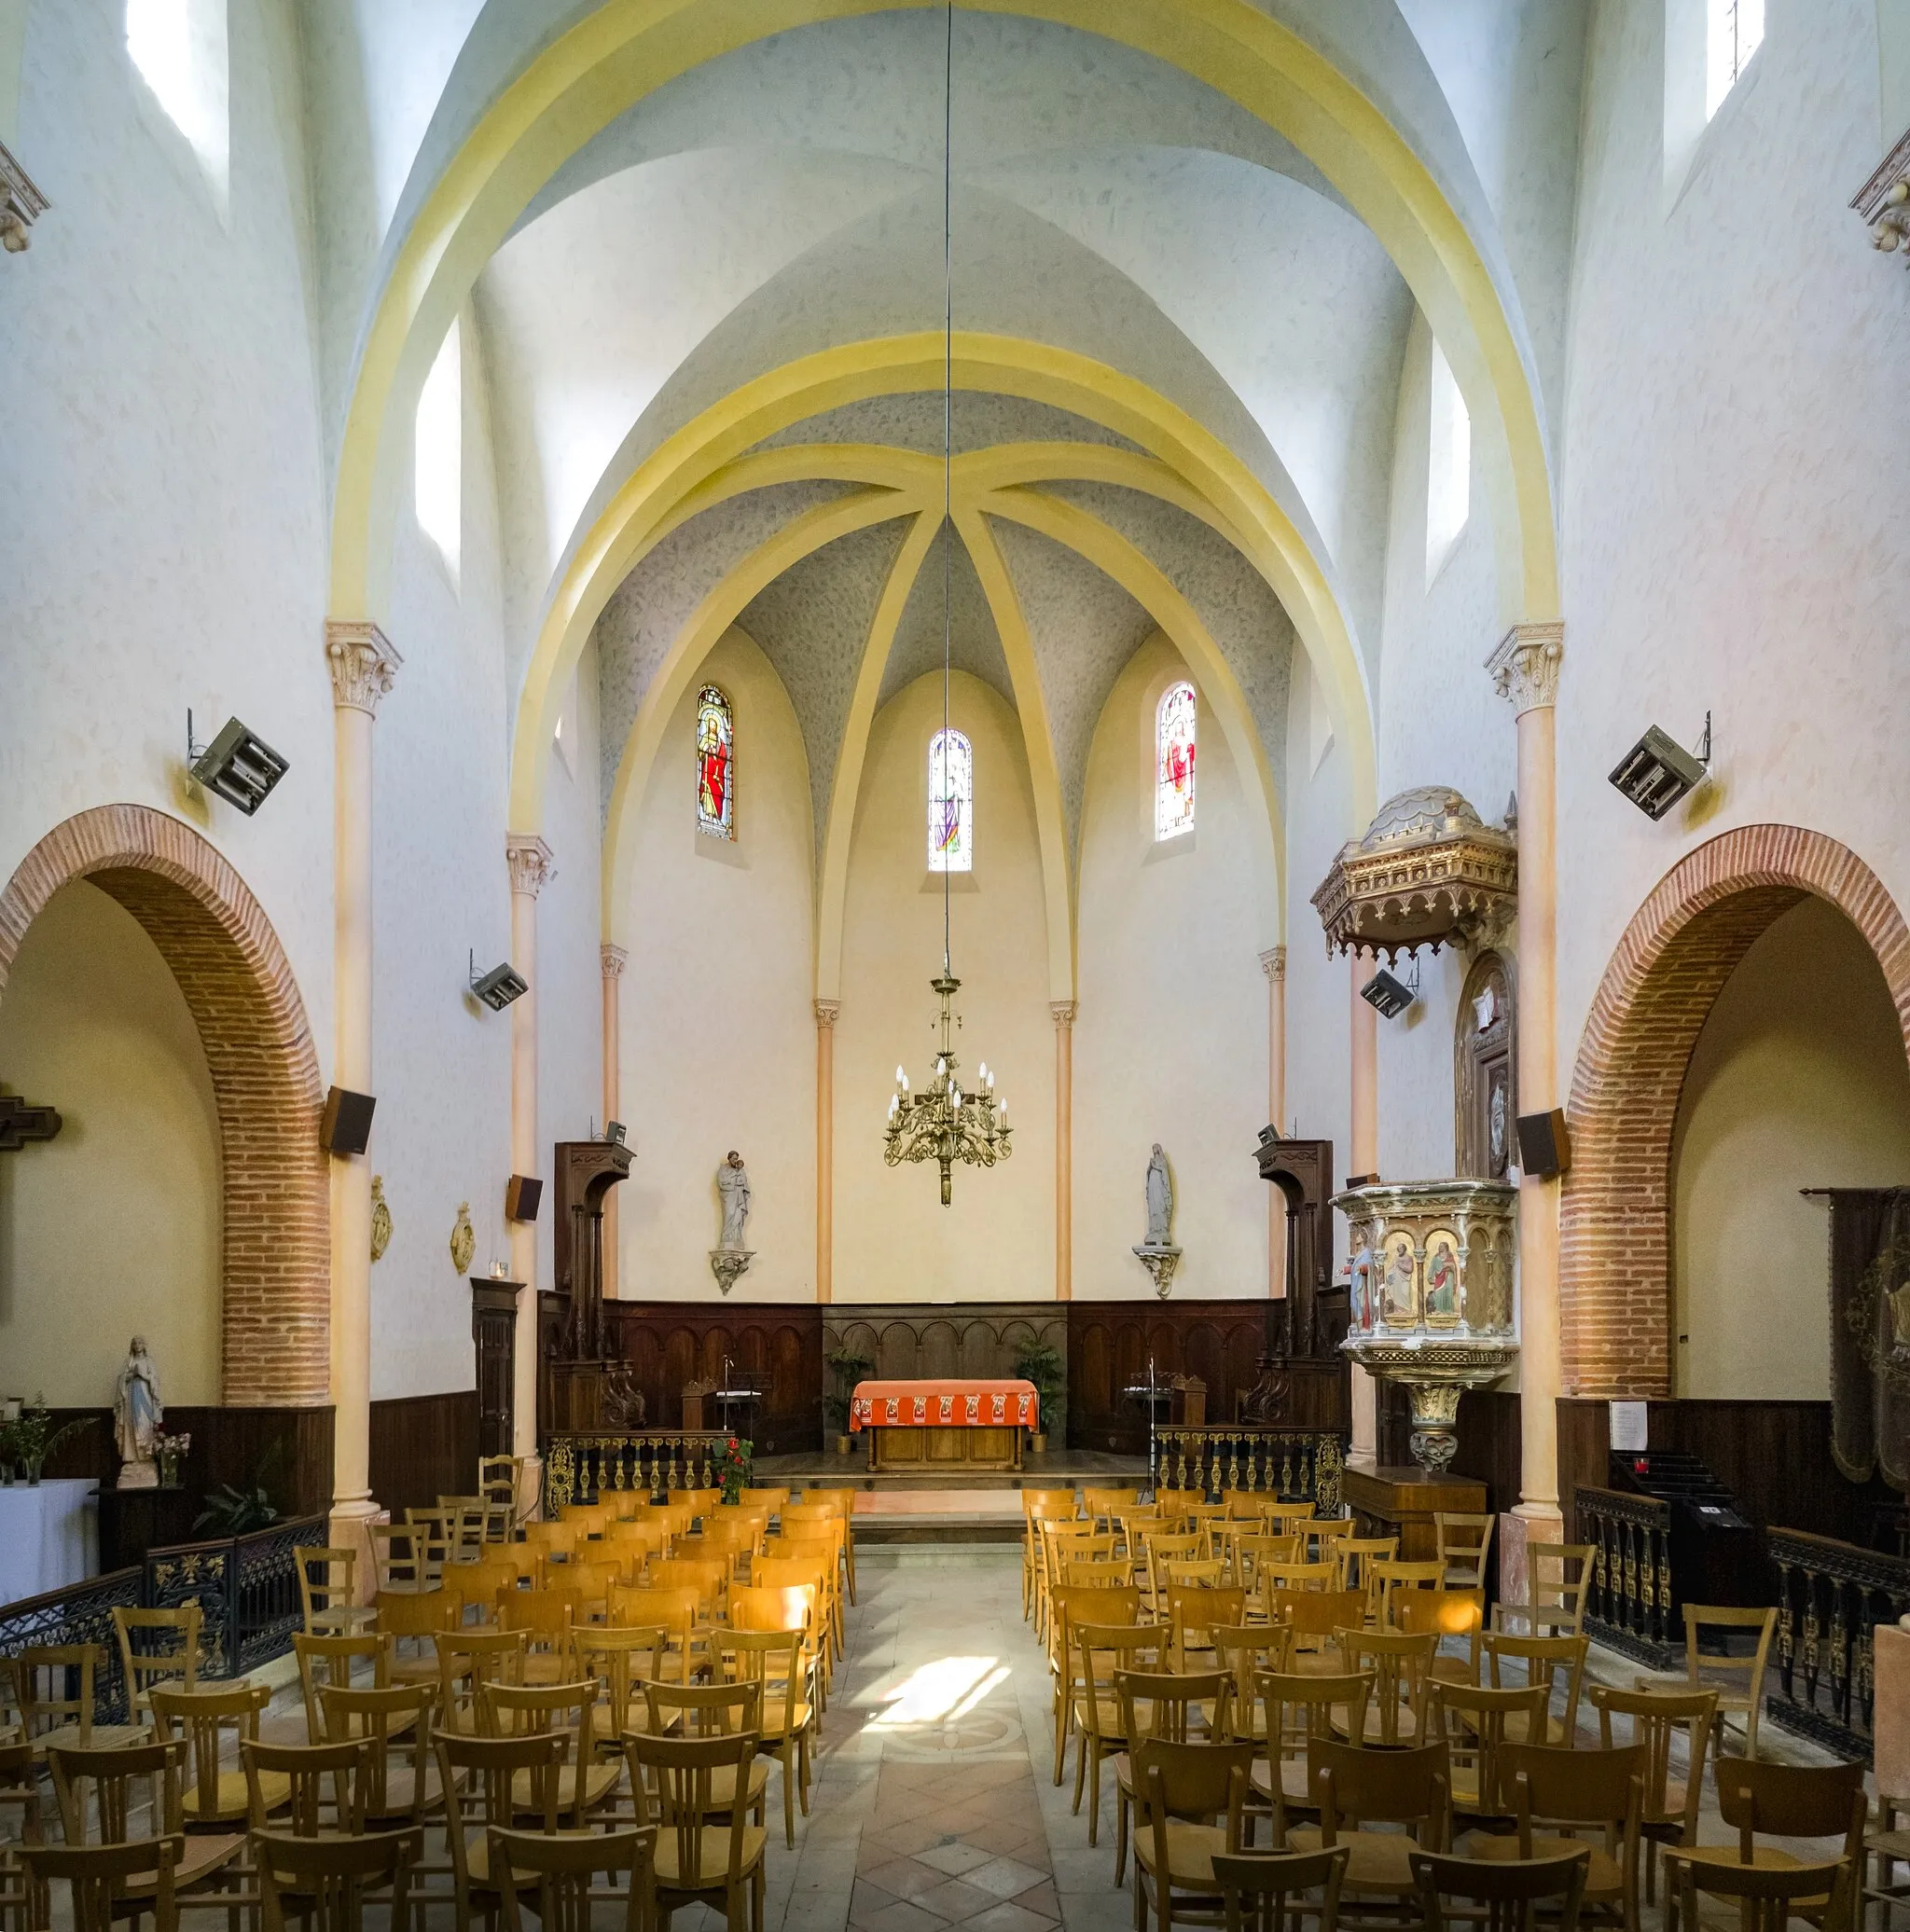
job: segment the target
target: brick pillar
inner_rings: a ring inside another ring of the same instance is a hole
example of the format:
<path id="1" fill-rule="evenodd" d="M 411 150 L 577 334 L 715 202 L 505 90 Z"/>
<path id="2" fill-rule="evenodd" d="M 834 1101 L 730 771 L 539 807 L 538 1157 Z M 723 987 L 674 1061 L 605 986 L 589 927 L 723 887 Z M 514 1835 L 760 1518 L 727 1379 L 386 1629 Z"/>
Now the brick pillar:
<path id="1" fill-rule="evenodd" d="M 530 989 L 511 1005 L 511 1159 L 514 1171 L 531 1177 L 540 1172 L 537 1107 L 538 1061 L 537 1043 L 538 972 L 536 903 L 543 885 L 552 875 L 552 851 L 540 836 L 528 834 L 506 834 L 505 851 L 511 891 L 511 958 Z M 524 1284 L 516 1332 L 513 1455 L 525 1459 L 523 1497 L 535 1497 L 541 1470 L 537 1454 L 537 1223 L 510 1224 L 511 1271 Z"/>
<path id="2" fill-rule="evenodd" d="M 402 659 L 374 623 L 327 620 L 325 642 L 335 698 L 335 1040 L 333 1082 L 349 1090 L 372 1094 L 373 904 L 372 887 L 373 726 L 379 702 L 392 687 Z M 360 1580 L 367 1590 L 375 1577 L 364 1525 L 378 1513 L 369 1486 L 371 1171 L 369 1154 L 334 1157 L 331 1164 L 331 1377 L 335 1419 L 335 1466 L 330 1535 L 335 1545 L 361 1549 Z"/>

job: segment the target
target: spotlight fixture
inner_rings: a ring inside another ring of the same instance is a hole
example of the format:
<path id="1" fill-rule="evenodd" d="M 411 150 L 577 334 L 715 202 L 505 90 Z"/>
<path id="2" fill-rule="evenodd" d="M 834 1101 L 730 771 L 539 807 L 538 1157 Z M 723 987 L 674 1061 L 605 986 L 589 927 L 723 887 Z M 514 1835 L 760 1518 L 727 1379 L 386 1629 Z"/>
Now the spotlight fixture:
<path id="1" fill-rule="evenodd" d="M 288 770 L 288 763 L 237 718 L 230 718 L 208 746 L 201 747 L 194 740 L 192 713 L 188 709 L 187 762 L 193 779 L 251 817 Z"/>
<path id="2" fill-rule="evenodd" d="M 1708 711 L 1700 750 L 1694 755 L 1656 726 L 1651 726 L 1609 776 L 1609 781 L 1652 820 L 1658 821 L 1706 777 L 1711 758 L 1711 715 Z"/>
<path id="3" fill-rule="evenodd" d="M 616 1121 L 608 1121 L 605 1125 L 603 1138 L 606 1143 L 620 1145 L 625 1144 L 627 1137 L 624 1124 Z"/>
<path id="4" fill-rule="evenodd" d="M 492 1011 L 502 1011 L 529 990 L 527 983 L 507 961 L 498 964 L 480 977 L 475 973 L 475 952 L 469 955 L 469 989 Z"/>
<path id="5" fill-rule="evenodd" d="M 1419 969 L 1415 954 L 1412 978 L 1409 984 L 1385 968 L 1377 969 L 1373 979 L 1361 988 L 1361 996 L 1385 1018 L 1394 1018 L 1407 1010 L 1419 998 Z"/>

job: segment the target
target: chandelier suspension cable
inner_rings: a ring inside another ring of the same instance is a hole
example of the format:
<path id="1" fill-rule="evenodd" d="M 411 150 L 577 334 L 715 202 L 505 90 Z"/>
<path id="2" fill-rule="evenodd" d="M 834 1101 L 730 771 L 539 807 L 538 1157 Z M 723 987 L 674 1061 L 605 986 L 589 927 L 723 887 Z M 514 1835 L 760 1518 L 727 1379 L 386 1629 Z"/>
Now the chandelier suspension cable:
<path id="1" fill-rule="evenodd" d="M 953 0 L 948 0 L 946 20 L 945 60 L 944 249 L 945 340 L 944 439 L 945 516 L 942 531 L 944 615 L 943 715 L 943 783 L 945 794 L 951 790 L 952 761 L 949 756 L 950 695 L 952 646 L 952 555 L 954 537 L 952 519 L 952 69 Z M 950 914 L 950 881 L 947 864 L 943 867 L 944 931 L 944 977 L 951 975 Z"/>

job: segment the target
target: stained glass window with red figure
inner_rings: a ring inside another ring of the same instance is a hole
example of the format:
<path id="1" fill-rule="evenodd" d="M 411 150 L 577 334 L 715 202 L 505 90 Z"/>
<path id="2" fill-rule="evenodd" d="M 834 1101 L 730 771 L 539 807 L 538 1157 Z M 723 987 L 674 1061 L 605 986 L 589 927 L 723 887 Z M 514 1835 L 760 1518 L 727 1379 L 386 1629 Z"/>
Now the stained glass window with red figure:
<path id="1" fill-rule="evenodd" d="M 956 873 L 973 869 L 973 754 L 969 740 L 958 730 L 946 729 L 936 732 L 931 740 L 928 769 L 928 861 L 930 872 Z"/>
<path id="2" fill-rule="evenodd" d="M 734 839 L 734 721 L 730 703 L 723 692 L 713 683 L 699 691 L 697 715 L 697 820 L 699 832 L 725 839 Z"/>
<path id="3" fill-rule="evenodd" d="M 1196 692 L 1191 683 L 1183 681 L 1170 685 L 1160 700 L 1156 715 L 1156 838 L 1160 841 L 1193 830 L 1195 821 L 1196 735 Z"/>

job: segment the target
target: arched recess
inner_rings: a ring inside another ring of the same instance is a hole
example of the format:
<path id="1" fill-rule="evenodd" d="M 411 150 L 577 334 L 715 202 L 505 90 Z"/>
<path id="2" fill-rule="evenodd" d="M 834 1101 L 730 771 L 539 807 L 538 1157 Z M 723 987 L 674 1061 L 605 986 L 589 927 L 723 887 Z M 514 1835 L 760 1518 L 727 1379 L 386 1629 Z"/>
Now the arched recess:
<path id="1" fill-rule="evenodd" d="M 569 159 L 624 111 L 681 75 L 742 46 L 820 20 L 845 19 L 931 0 L 607 0 L 537 54 L 492 101 L 403 228 L 367 328 L 345 422 L 335 493 L 329 614 L 338 619 L 384 618 L 395 515 L 407 458 L 407 428 L 435 351 L 486 263 L 532 200 Z M 1491 498 L 1503 621 L 1546 621 L 1557 617 L 1557 550 L 1549 472 L 1533 378 L 1485 254 L 1419 155 L 1359 87 L 1294 30 L 1247 0 L 994 0 L 985 10 L 1037 19 L 1118 42 L 1192 76 L 1273 128 L 1319 168 L 1381 242 L 1431 321 L 1466 398 Z"/>
<path id="2" fill-rule="evenodd" d="M 228 1405 L 318 1406 L 329 1401 L 329 1188 L 318 1134 L 324 1094 L 314 1044 L 289 962 L 264 912 L 231 865 L 195 830 L 168 815 L 137 805 L 117 804 L 79 813 L 52 829 L 24 858 L 0 895 L 0 999 L 23 934 L 55 890 L 81 878 L 116 899 L 145 930 L 180 987 L 203 1046 L 217 1104 L 222 1143 L 223 1210 L 221 1389 Z"/>
<path id="3" fill-rule="evenodd" d="M 1592 1004 L 1574 1070 L 1570 1108 L 1573 1164 L 1562 1185 L 1560 1268 L 1563 1387 L 1570 1395 L 1660 1398 L 1672 1392 L 1668 1205 L 1672 1139 L 1679 1100 L 1692 1052 L 1718 994 L 1751 945 L 1779 915 L 1810 893 L 1840 909 L 1869 943 L 1881 967 L 1910 1054 L 1910 928 L 1884 886 L 1852 851 L 1823 835 L 1793 826 L 1761 824 L 1736 829 L 1696 849 L 1669 872 L 1636 914 L 1612 957 Z"/>

